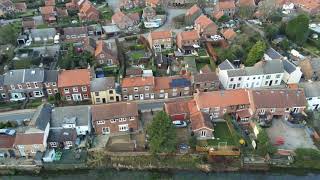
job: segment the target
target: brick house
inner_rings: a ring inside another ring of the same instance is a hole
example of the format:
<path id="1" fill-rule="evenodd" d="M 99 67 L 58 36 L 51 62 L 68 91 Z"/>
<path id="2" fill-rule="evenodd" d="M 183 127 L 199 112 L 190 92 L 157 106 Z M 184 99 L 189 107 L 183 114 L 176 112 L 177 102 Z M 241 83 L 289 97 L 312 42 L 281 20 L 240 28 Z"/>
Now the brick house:
<path id="1" fill-rule="evenodd" d="M 99 12 L 92 4 L 89 0 L 85 0 L 84 2 L 80 4 L 80 7 L 78 15 L 80 20 L 83 21 L 99 21 L 100 14 Z"/>
<path id="2" fill-rule="evenodd" d="M 188 25 L 193 25 L 195 20 L 199 17 L 202 13 L 201 9 L 199 8 L 197 4 L 193 5 L 190 9 L 188 9 L 185 15 L 185 23 Z"/>
<path id="3" fill-rule="evenodd" d="M 86 40 L 88 36 L 88 31 L 87 27 L 66 27 L 68 28 L 63 28 L 63 38 L 65 42 L 71 42 L 73 43 L 78 42 L 82 42 L 86 41 Z"/>
<path id="4" fill-rule="evenodd" d="M 173 121 L 176 120 L 189 120 L 190 118 L 190 110 L 189 105 L 191 105 L 193 104 L 190 104 L 190 100 L 182 100 L 180 101 L 165 102 L 164 105 L 164 110 L 170 117 Z"/>
<path id="5" fill-rule="evenodd" d="M 56 70 L 45 70 L 44 75 L 45 75 L 43 84 L 44 84 L 46 92 L 47 95 L 49 96 L 53 96 L 57 93 L 59 92 L 58 87 L 58 74 L 60 73 Z"/>
<path id="6" fill-rule="evenodd" d="M 192 131 L 197 138 L 198 139 L 212 139 L 213 135 L 214 128 L 213 127 L 209 114 L 202 112 L 199 111 L 190 115 L 191 127 Z"/>
<path id="7" fill-rule="evenodd" d="M 217 32 L 218 26 L 210 19 L 205 15 L 202 15 L 196 19 L 195 22 L 195 28 L 198 32 L 199 35 L 205 37 L 209 37 L 213 35 L 217 34 Z"/>
<path id="8" fill-rule="evenodd" d="M 184 31 L 177 34 L 176 41 L 177 47 L 184 51 L 186 55 L 187 54 L 191 54 L 196 48 L 200 47 L 200 37 L 197 31 L 195 30 L 191 30 L 193 31 Z"/>
<path id="9" fill-rule="evenodd" d="M 235 1 L 233 0 L 220 0 L 216 3 L 218 4 L 214 7 L 216 8 L 215 11 L 220 11 L 224 12 L 224 15 L 231 17 L 233 17 L 236 11 Z"/>
<path id="10" fill-rule="evenodd" d="M 111 19 L 112 20 L 112 24 L 116 24 L 119 29 L 124 30 L 128 30 L 129 28 L 133 28 L 135 26 L 139 23 L 140 17 L 138 13 L 138 18 L 136 13 L 130 14 L 127 15 L 120 11 L 118 11 L 114 13 Z"/>
<path id="11" fill-rule="evenodd" d="M 56 22 L 56 14 L 55 7 L 53 6 L 42 6 L 44 7 L 40 7 L 40 13 L 44 21 L 46 21 L 48 23 L 52 23 Z"/>
<path id="12" fill-rule="evenodd" d="M 20 2 L 22 3 L 15 3 L 15 10 L 18 12 L 22 13 L 27 11 L 27 6 L 25 2 Z"/>
<path id="13" fill-rule="evenodd" d="M 148 39 L 147 37 L 151 50 L 152 48 L 155 52 L 159 52 L 167 50 L 172 48 L 173 47 L 173 43 L 172 32 L 170 31 L 154 31 L 150 33 L 149 32 Z"/>
<path id="14" fill-rule="evenodd" d="M 190 77 L 186 76 L 170 76 L 168 77 L 155 77 L 155 89 L 154 87 L 155 98 L 160 99 L 174 98 L 175 97 L 188 96 L 192 95 L 193 91 L 193 88 L 191 82 Z"/>
<path id="15" fill-rule="evenodd" d="M 97 135 L 106 134 L 113 134 L 127 132 L 133 132 L 137 130 L 138 130 L 138 105 L 135 103 L 120 102 L 122 103 L 117 103 L 98 105 L 93 105 L 91 109 L 92 111 L 92 122 L 94 130 Z"/>
<path id="16" fill-rule="evenodd" d="M 194 75 L 192 78 L 193 89 L 196 90 L 196 89 L 202 92 L 212 91 L 220 89 L 219 88 L 220 82 L 218 77 L 215 72 L 212 72 L 208 73 L 202 73 Z"/>
<path id="17" fill-rule="evenodd" d="M 95 58 L 98 63 L 98 64 L 110 66 L 119 66 L 119 63 L 117 55 L 113 53 L 111 49 L 109 49 L 107 45 L 104 41 L 100 40 L 98 42 L 97 40 L 95 52 L 94 54 Z"/>
<path id="18" fill-rule="evenodd" d="M 245 89 L 240 89 L 236 90 L 228 90 L 220 91 L 204 92 L 200 92 L 195 94 L 194 99 L 195 100 L 197 109 L 202 112 L 208 113 L 213 118 L 218 118 L 223 116 L 224 114 L 229 113 L 235 113 L 239 110 L 246 109 L 248 109 L 250 104 L 249 97 L 249 91 Z"/>
<path id="19" fill-rule="evenodd" d="M 122 98 L 124 101 L 129 100 L 133 100 L 154 99 L 155 97 L 154 91 L 155 83 L 155 79 L 152 75 L 152 77 L 128 77 L 123 79 L 121 84 L 122 90 Z"/>
<path id="20" fill-rule="evenodd" d="M 69 128 L 67 129 L 50 129 L 49 135 L 47 141 L 50 148 L 57 148 L 70 149 L 71 147 L 75 147 L 77 138 L 77 134 L 76 129 L 73 129 Z"/>
<path id="21" fill-rule="evenodd" d="M 68 101 L 73 101 L 73 102 L 77 101 L 90 100 L 90 71 L 87 69 L 78 69 L 74 70 L 63 70 L 59 72 L 58 79 L 58 86 L 61 97 L 63 97 Z"/>
<path id="22" fill-rule="evenodd" d="M 287 121 L 290 117 L 290 115 L 295 114 L 302 113 L 306 107 L 307 101 L 306 103 L 306 98 L 302 89 L 271 89 L 273 90 L 267 89 L 269 90 L 252 90 L 250 94 L 250 98 L 252 102 L 251 104 L 251 108 L 254 113 L 253 117 L 260 119 L 264 119 L 269 120 L 276 117 L 284 117 Z"/>
<path id="23" fill-rule="evenodd" d="M 34 19 L 32 18 L 23 18 L 22 21 L 22 26 L 24 30 L 36 29 L 36 23 Z"/>

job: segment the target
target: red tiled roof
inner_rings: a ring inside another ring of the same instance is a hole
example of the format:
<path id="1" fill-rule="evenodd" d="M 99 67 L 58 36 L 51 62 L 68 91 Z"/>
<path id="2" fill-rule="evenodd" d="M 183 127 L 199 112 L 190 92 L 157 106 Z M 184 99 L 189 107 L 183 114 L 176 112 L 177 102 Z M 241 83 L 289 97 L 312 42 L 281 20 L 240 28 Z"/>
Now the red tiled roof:
<path id="1" fill-rule="evenodd" d="M 196 3 L 195 5 L 194 5 L 189 9 L 187 10 L 186 15 L 192 15 L 199 11 L 201 11 L 201 10 Z"/>
<path id="2" fill-rule="evenodd" d="M 233 0 L 220 0 L 218 3 L 219 10 L 220 9 L 235 9 L 235 1 Z"/>
<path id="3" fill-rule="evenodd" d="M 119 102 L 121 103 L 117 103 L 98 105 L 94 105 L 91 107 L 92 113 L 92 119 L 93 121 L 109 119 L 121 117 L 125 117 L 134 116 L 132 117 L 138 116 L 138 107 L 137 103 L 130 102 L 132 103 L 124 102 Z"/>
<path id="4" fill-rule="evenodd" d="M 235 90 L 224 90 L 208 92 L 201 92 L 194 97 L 198 107 L 201 108 L 222 107 L 226 107 L 230 106 L 241 105 L 250 104 L 249 97 L 249 91 L 245 89 L 237 89 Z"/>
<path id="5" fill-rule="evenodd" d="M 184 31 L 179 33 L 178 36 L 182 37 L 181 38 L 181 40 L 199 40 L 200 38 L 200 37 L 197 31 L 195 30 L 191 31 Z"/>
<path id="6" fill-rule="evenodd" d="M 127 78 L 124 78 L 122 82 L 122 86 L 123 88 L 132 87 L 150 86 L 153 86 L 155 83 L 154 77 L 131 77 Z"/>
<path id="7" fill-rule="evenodd" d="M 189 100 L 182 100 L 182 101 L 166 102 L 164 105 L 165 110 L 167 114 L 171 115 L 187 113 L 190 113 L 189 106 Z"/>
<path id="8" fill-rule="evenodd" d="M 27 9 L 27 7 L 26 3 L 22 2 L 23 3 L 15 3 L 15 8 L 21 10 L 22 10 L 22 11 Z"/>
<path id="9" fill-rule="evenodd" d="M 39 144 L 43 144 L 44 140 L 43 141 L 44 135 L 44 133 L 32 133 L 28 134 L 17 134 L 15 140 L 14 144 L 17 145 L 28 145 Z"/>
<path id="10" fill-rule="evenodd" d="M 239 6 L 255 6 L 255 0 L 239 0 Z"/>
<path id="11" fill-rule="evenodd" d="M 234 38 L 235 36 L 236 38 L 236 33 L 233 29 L 229 28 L 229 29 L 222 30 L 222 33 L 225 38 L 225 39 L 229 40 Z"/>
<path id="12" fill-rule="evenodd" d="M 199 24 L 202 28 L 205 28 L 211 24 L 214 24 L 214 22 L 209 18 L 205 15 L 202 15 L 195 20 L 195 24 Z"/>
<path id="13" fill-rule="evenodd" d="M 9 148 L 12 148 L 15 140 L 15 136 L 4 135 L 0 135 L 0 149 L 3 148 L 7 148 L 5 149 Z"/>
<path id="14" fill-rule="evenodd" d="M 154 31 L 150 33 L 151 37 L 153 40 L 164 39 L 171 38 L 172 36 L 172 32 L 170 31 Z"/>
<path id="15" fill-rule="evenodd" d="M 50 14 L 54 13 L 54 7 L 52 6 L 42 6 L 44 7 L 40 7 L 40 10 L 41 14 L 46 15 L 46 14 Z"/>
<path id="16" fill-rule="evenodd" d="M 199 111 L 195 113 L 190 115 L 191 126 L 193 131 L 194 131 L 204 128 L 208 129 L 213 130 L 213 127 L 208 117 L 204 117 L 209 115 L 203 113 Z"/>
<path id="17" fill-rule="evenodd" d="M 217 20 L 219 20 L 224 14 L 224 12 L 222 11 L 214 11 L 213 13 L 213 17 Z"/>
<path id="18" fill-rule="evenodd" d="M 89 85 L 90 83 L 90 71 L 87 69 L 77 69 L 75 70 L 64 70 L 59 73 L 58 78 L 58 87 L 68 87 L 72 86 Z"/>

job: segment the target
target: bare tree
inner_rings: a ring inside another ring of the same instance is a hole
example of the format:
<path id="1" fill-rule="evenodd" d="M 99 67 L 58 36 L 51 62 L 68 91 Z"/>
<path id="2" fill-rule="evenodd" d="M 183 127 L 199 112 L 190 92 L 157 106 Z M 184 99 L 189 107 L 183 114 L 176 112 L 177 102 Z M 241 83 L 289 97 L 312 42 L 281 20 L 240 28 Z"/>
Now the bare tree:
<path id="1" fill-rule="evenodd" d="M 273 13 L 277 10 L 277 7 L 276 0 L 266 0 L 259 2 L 258 7 L 259 12 L 261 12 L 263 18 L 265 19 L 269 17 Z"/>

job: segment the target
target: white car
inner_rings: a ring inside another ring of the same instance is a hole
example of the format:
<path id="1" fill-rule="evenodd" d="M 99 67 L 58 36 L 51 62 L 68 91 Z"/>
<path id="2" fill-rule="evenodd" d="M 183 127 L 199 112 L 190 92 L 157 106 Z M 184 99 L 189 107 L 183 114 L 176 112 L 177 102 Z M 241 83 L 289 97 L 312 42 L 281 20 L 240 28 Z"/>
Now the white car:
<path id="1" fill-rule="evenodd" d="M 182 128 L 187 127 L 187 123 L 185 121 L 181 121 L 177 120 L 172 122 L 174 126 L 178 128 Z"/>
<path id="2" fill-rule="evenodd" d="M 30 39 L 28 40 L 27 40 L 25 44 L 26 46 L 30 46 L 32 42 Z"/>

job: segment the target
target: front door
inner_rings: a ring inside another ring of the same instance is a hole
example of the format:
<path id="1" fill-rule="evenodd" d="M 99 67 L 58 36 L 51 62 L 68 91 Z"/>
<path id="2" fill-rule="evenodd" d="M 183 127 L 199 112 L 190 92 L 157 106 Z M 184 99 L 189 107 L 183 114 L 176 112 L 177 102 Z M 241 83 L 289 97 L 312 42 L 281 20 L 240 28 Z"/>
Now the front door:
<path id="1" fill-rule="evenodd" d="M 152 98 L 150 99 L 154 99 L 154 94 L 152 93 L 150 97 Z"/>
<path id="2" fill-rule="evenodd" d="M 76 101 L 82 101 L 82 98 L 81 94 L 72 94 L 73 100 Z"/>
<path id="3" fill-rule="evenodd" d="M 165 93 L 165 99 L 169 98 L 168 97 L 168 93 Z"/>
<path id="4" fill-rule="evenodd" d="M 144 95 L 142 94 L 140 94 L 140 100 L 143 100 L 144 99 Z"/>
<path id="5" fill-rule="evenodd" d="M 106 103 L 106 99 L 104 98 L 102 98 L 102 102 L 105 103 Z"/>
<path id="6" fill-rule="evenodd" d="M 272 80 L 269 82 L 269 86 L 271 86 L 273 81 Z"/>

